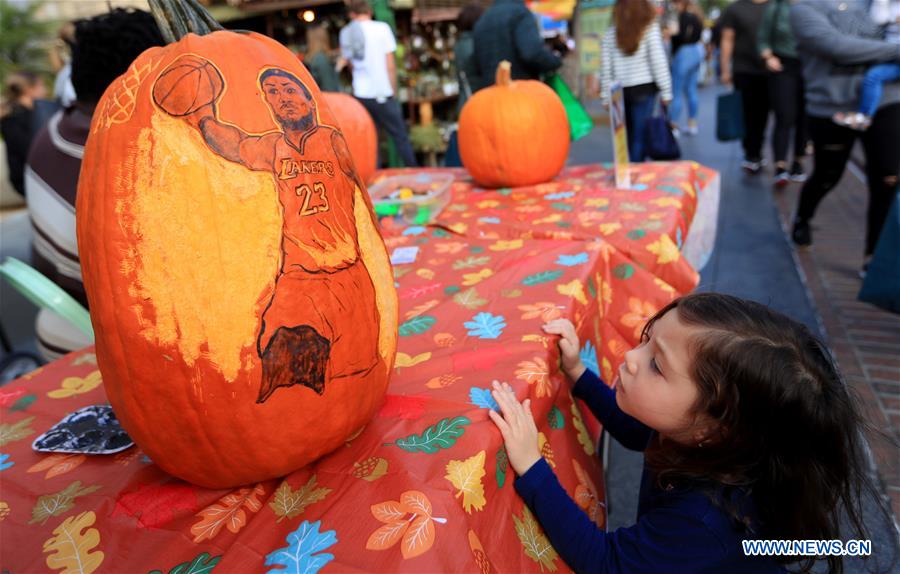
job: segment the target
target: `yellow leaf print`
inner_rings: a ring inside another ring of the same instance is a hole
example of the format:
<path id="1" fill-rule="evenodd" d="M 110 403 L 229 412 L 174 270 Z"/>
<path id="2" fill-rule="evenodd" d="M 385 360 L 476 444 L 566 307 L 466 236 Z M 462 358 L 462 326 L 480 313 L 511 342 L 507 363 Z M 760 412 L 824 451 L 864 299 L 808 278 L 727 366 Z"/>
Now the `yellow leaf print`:
<path id="1" fill-rule="evenodd" d="M 447 226 L 450 230 L 458 234 L 465 234 L 468 229 L 468 224 L 461 222 L 457 222 L 451 224 Z"/>
<path id="2" fill-rule="evenodd" d="M 585 294 L 583 283 L 580 280 L 576 279 L 566 284 L 561 284 L 557 286 L 557 290 L 560 294 L 572 297 L 581 304 L 586 305 L 588 304 L 588 300 Z"/>
<path id="3" fill-rule="evenodd" d="M 605 236 L 608 236 L 622 228 L 621 224 L 617 222 L 607 223 L 599 225 L 600 232 Z"/>
<path id="4" fill-rule="evenodd" d="M 433 270 L 425 268 L 421 268 L 416 270 L 416 275 L 421 278 L 428 280 L 432 279 L 435 275 L 435 272 Z"/>
<path id="5" fill-rule="evenodd" d="M 456 498 L 463 497 L 463 506 L 466 512 L 471 514 L 473 509 L 482 510 L 486 502 L 482 480 L 485 474 L 484 464 L 485 460 L 485 451 L 481 450 L 478 454 L 463 461 L 451 460 L 446 466 L 447 473 L 445 477 L 458 489 Z"/>
<path id="6" fill-rule="evenodd" d="M 518 249 L 522 248 L 524 243 L 522 239 L 515 239 L 513 240 L 499 240 L 495 243 L 489 246 L 489 249 L 493 251 L 506 251 Z"/>
<path id="7" fill-rule="evenodd" d="M 517 515 L 513 514 L 514 527 L 527 556 L 539 564 L 542 572 L 546 569 L 554 573 L 557 569 L 556 562 L 558 555 L 527 506 L 524 506 L 521 520 Z"/>
<path id="8" fill-rule="evenodd" d="M 61 570 L 63 574 L 90 574 L 98 568 L 104 559 L 104 553 L 98 550 L 94 550 L 100 541 L 100 534 L 96 528 L 88 528 L 94 524 L 96 517 L 94 512 L 90 511 L 68 518 L 59 526 L 53 530 L 53 536 L 45 541 L 43 547 L 43 552 L 48 555 L 46 559 L 47 566 L 53 570 Z"/>
<path id="9" fill-rule="evenodd" d="M 658 277 L 653 278 L 655 284 L 663 291 L 668 294 L 673 295 L 676 293 L 675 289 L 670 285 Z"/>
<path id="10" fill-rule="evenodd" d="M 500 202 L 496 200 L 484 200 L 477 203 L 476 206 L 480 209 L 489 209 L 497 207 L 500 205 Z"/>
<path id="11" fill-rule="evenodd" d="M 611 381 L 614 377 L 614 373 L 611 365 L 608 359 L 604 357 L 602 360 L 602 373 L 604 381 Z"/>
<path id="12" fill-rule="evenodd" d="M 610 202 L 609 198 L 590 198 L 584 202 L 585 207 L 604 207 L 609 206 Z"/>
<path id="13" fill-rule="evenodd" d="M 553 451 L 546 436 L 543 432 L 538 432 L 538 445 L 541 455 L 552 468 L 556 469 L 555 459 Z"/>
<path id="14" fill-rule="evenodd" d="M 582 445 L 583 449 L 588 456 L 593 455 L 594 451 L 594 444 L 584 424 L 579 409 L 573 400 L 571 410 L 573 417 L 573 425 L 576 429 L 578 442 Z"/>
<path id="15" fill-rule="evenodd" d="M 424 362 L 431 358 L 431 352 L 422 353 L 414 357 L 402 352 L 398 352 L 395 361 L 395 368 L 400 368 L 411 367 Z"/>
<path id="16" fill-rule="evenodd" d="M 56 399 L 68 398 L 68 397 L 89 392 L 99 386 L 102 382 L 100 371 L 96 370 L 84 377 L 69 377 L 63 380 L 60 388 L 47 393 L 48 397 Z"/>
<path id="17" fill-rule="evenodd" d="M 462 286 L 472 286 L 493 275 L 493 270 L 486 268 L 481 270 L 476 273 L 463 274 Z"/>
<path id="18" fill-rule="evenodd" d="M 563 220 L 563 216 L 560 214 L 552 214 L 548 216 L 534 221 L 535 224 L 542 224 L 555 223 Z"/>
<path id="19" fill-rule="evenodd" d="M 651 201 L 650 203 L 652 203 L 660 207 L 673 207 L 677 209 L 681 209 L 683 203 L 678 198 L 670 197 L 662 197 Z"/>
<path id="20" fill-rule="evenodd" d="M 646 246 L 647 250 L 657 255 L 657 263 L 662 264 L 670 263 L 679 259 L 680 255 L 678 248 L 672 241 L 669 236 L 664 234 L 656 241 Z"/>
<path id="21" fill-rule="evenodd" d="M 0 424 L 0 447 L 14 441 L 20 440 L 36 432 L 29 427 L 35 417 L 31 416 L 12 424 L 6 423 Z"/>

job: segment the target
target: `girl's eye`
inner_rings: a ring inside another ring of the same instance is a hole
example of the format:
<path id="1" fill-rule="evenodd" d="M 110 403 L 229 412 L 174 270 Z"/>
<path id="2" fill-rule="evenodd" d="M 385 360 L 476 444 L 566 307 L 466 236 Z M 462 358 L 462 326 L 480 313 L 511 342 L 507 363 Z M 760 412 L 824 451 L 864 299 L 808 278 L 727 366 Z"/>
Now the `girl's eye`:
<path id="1" fill-rule="evenodd" d="M 651 368 L 658 374 L 661 374 L 661 370 L 660 370 L 656 361 L 655 358 L 651 358 L 650 363 Z"/>

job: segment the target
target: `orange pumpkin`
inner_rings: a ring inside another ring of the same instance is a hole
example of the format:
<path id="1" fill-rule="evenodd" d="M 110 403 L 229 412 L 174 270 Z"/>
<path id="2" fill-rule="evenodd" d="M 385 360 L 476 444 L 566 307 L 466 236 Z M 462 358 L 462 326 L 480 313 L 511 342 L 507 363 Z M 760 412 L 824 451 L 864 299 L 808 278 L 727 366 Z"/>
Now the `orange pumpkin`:
<path id="1" fill-rule="evenodd" d="M 363 105 L 353 97 L 347 94 L 332 92 L 323 92 L 322 95 L 337 119 L 337 122 L 347 141 L 359 176 L 366 184 L 370 181 L 377 167 L 377 148 L 378 144 L 376 127 L 373 120 Z"/>
<path id="2" fill-rule="evenodd" d="M 491 188 L 523 186 L 546 182 L 555 177 L 564 166 L 569 147 L 569 130 L 567 116 L 561 101 L 555 92 L 543 83 L 536 81 L 511 81 L 509 62 L 501 62 L 496 73 L 496 84 L 475 93 L 464 106 L 459 120 L 458 139 L 462 162 L 478 185 Z"/>
<path id="3" fill-rule="evenodd" d="M 201 36 L 190 34 L 165 47 L 148 50 L 107 90 L 96 109 L 85 151 L 77 202 L 77 236 L 96 340 L 96 355 L 109 400 L 126 431 L 151 459 L 170 474 L 209 488 L 225 488 L 288 474 L 337 447 L 369 421 L 383 400 L 396 350 L 398 311 L 390 264 L 363 181 L 358 177 L 342 134 L 309 73 L 289 50 L 261 34 L 218 31 Z"/>

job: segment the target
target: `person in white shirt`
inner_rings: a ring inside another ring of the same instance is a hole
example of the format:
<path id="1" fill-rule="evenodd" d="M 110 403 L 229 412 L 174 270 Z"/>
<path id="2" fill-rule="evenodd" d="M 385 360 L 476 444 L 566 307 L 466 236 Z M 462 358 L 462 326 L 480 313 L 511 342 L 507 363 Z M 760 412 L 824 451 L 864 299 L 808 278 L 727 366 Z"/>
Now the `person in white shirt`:
<path id="1" fill-rule="evenodd" d="M 386 131 L 393 141 L 398 152 L 406 167 L 417 167 L 416 161 L 399 104 L 394 97 L 396 91 L 397 79 L 394 55 L 397 46 L 392 30 L 387 23 L 372 20 L 372 10 L 367 0 L 352 0 L 347 8 L 352 21 L 340 31 L 340 45 L 343 58 L 351 65 L 353 94 L 369 112 L 379 129 Z"/>

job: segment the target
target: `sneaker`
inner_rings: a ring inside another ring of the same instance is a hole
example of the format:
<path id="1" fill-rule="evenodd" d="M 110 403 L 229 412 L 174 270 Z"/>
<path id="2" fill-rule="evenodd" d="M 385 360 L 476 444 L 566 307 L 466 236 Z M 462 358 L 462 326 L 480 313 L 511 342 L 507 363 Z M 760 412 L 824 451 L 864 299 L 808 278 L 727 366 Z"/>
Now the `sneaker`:
<path id="1" fill-rule="evenodd" d="M 811 229 L 808 221 L 796 219 L 794 223 L 791 235 L 793 242 L 799 247 L 807 247 L 812 244 Z"/>
<path id="2" fill-rule="evenodd" d="M 761 172 L 764 163 L 762 160 L 758 160 L 744 159 L 741 164 L 742 169 L 749 174 L 755 175 Z"/>
<path id="3" fill-rule="evenodd" d="M 689 121 L 688 128 L 687 126 L 686 133 L 691 136 L 694 136 L 698 135 L 699 131 L 696 121 Z"/>
<path id="4" fill-rule="evenodd" d="M 790 182 L 791 178 L 789 172 L 785 169 L 781 169 L 775 174 L 774 181 L 774 187 L 780 189 L 785 187 Z"/>
<path id="5" fill-rule="evenodd" d="M 807 176 L 803 169 L 802 164 L 798 161 L 794 161 L 791 168 L 789 175 L 791 181 L 801 183 L 805 182 L 807 180 Z"/>

